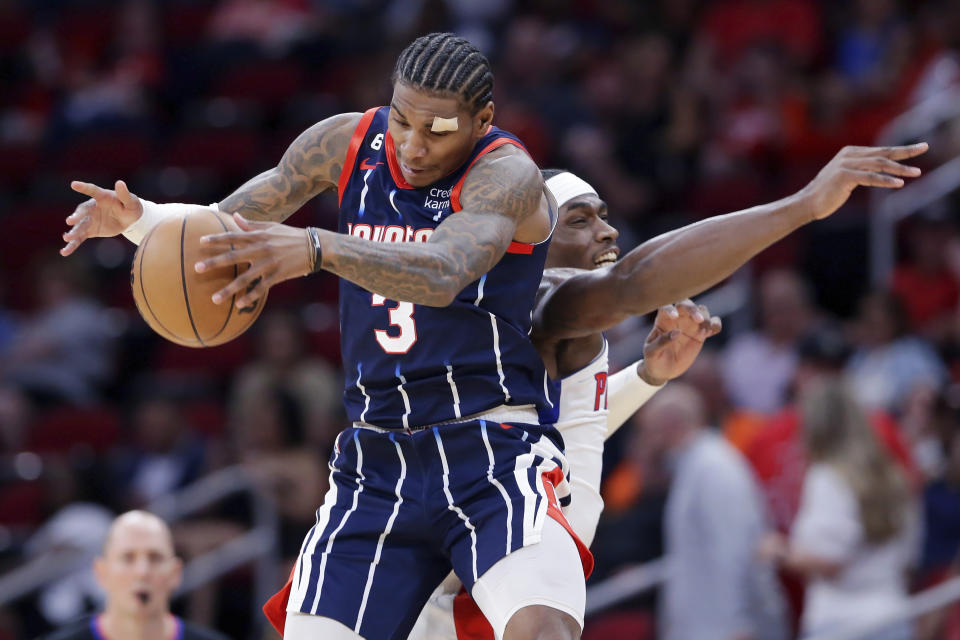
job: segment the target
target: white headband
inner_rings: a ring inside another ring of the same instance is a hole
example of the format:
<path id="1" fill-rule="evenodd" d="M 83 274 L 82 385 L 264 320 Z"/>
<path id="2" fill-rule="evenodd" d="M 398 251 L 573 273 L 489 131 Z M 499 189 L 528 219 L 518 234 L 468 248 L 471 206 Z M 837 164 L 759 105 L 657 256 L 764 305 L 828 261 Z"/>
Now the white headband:
<path id="1" fill-rule="evenodd" d="M 597 196 L 597 191 L 588 183 L 579 177 L 569 172 L 562 172 L 548 179 L 545 183 L 548 189 L 550 190 L 557 202 L 558 208 L 563 206 L 572 199 L 579 196 L 589 194 Z"/>

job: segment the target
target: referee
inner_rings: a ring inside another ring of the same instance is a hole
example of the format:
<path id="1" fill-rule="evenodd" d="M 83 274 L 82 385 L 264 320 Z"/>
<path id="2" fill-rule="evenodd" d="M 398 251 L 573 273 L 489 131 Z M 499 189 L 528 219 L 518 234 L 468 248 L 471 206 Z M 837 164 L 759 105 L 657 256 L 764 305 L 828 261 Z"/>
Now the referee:
<path id="1" fill-rule="evenodd" d="M 100 557 L 95 560 L 94 569 L 97 580 L 106 593 L 106 606 L 103 612 L 46 636 L 44 640 L 228 640 L 223 634 L 194 626 L 169 613 L 170 597 L 181 581 L 182 561 L 175 556 L 171 533 L 165 522 L 153 514 L 142 511 L 130 511 L 120 516 L 112 523 Z"/>

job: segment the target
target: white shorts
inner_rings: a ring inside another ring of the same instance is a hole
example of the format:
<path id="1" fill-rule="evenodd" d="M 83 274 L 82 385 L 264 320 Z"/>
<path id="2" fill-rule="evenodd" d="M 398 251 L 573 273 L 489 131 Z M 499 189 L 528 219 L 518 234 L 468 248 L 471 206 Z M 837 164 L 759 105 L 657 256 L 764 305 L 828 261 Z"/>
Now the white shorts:
<path id="1" fill-rule="evenodd" d="M 500 640 L 511 617 L 524 606 L 543 605 L 566 613 L 574 618 L 582 629 L 585 605 L 585 583 L 583 566 L 576 544 L 566 529 L 551 517 L 544 523 L 541 542 L 515 550 L 497 562 L 476 581 L 472 594 L 474 600 L 493 629 L 496 639 Z M 432 595 L 409 637 L 410 640 L 456 640 L 453 602 L 458 588 L 447 579 Z"/>

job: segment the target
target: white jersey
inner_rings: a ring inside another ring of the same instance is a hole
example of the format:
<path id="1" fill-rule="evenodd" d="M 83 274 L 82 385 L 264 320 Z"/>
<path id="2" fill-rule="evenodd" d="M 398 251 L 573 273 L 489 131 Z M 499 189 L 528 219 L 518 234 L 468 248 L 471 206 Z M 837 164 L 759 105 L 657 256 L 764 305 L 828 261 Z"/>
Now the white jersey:
<path id="1" fill-rule="evenodd" d="M 563 510 L 568 521 L 579 538 L 589 547 L 592 542 L 603 506 L 603 501 L 599 493 L 601 478 L 603 450 L 608 428 L 608 345 L 605 338 L 602 350 L 588 365 L 561 380 L 561 390 L 557 428 L 563 437 L 566 457 L 570 467 L 571 504 Z"/>
<path id="2" fill-rule="evenodd" d="M 589 547 L 593 539 L 603 504 L 599 491 L 601 478 L 603 446 L 608 430 L 607 384 L 608 380 L 608 344 L 605 338 L 602 350 L 588 365 L 561 380 L 561 391 L 557 427 L 564 440 L 566 457 L 570 466 L 571 502 L 562 511 L 577 536 Z M 453 601 L 462 586 L 452 573 L 431 596 L 409 636 L 408 640 L 457 640 L 453 612 Z"/>

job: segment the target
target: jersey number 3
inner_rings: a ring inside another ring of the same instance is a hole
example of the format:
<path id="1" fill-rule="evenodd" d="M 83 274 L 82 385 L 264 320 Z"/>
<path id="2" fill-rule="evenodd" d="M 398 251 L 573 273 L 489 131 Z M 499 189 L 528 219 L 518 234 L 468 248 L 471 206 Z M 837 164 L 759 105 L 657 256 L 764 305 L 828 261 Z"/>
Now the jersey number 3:
<path id="1" fill-rule="evenodd" d="M 415 308 L 412 302 L 397 302 L 395 307 L 389 310 L 390 326 L 399 328 L 399 335 L 390 335 L 387 330 L 375 329 L 376 340 L 384 351 L 389 354 L 406 354 L 417 340 L 416 325 L 413 316 Z M 386 298 L 378 294 L 372 294 L 372 306 L 381 306 L 385 304 Z"/>

